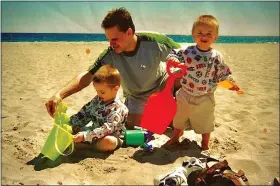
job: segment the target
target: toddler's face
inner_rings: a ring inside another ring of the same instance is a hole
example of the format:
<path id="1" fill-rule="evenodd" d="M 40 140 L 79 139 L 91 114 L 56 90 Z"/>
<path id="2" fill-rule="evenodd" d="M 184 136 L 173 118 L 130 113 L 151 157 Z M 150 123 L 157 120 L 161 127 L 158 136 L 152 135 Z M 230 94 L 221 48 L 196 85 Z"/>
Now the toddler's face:
<path id="1" fill-rule="evenodd" d="M 200 25 L 198 25 L 194 28 L 192 36 L 193 36 L 193 38 L 197 44 L 199 49 L 204 50 L 209 50 L 211 46 L 212 43 L 215 42 L 218 37 L 218 34 L 216 28 L 213 27 L 208 25 L 202 24 Z"/>
<path id="2" fill-rule="evenodd" d="M 102 101 L 106 103 L 107 102 L 111 101 L 111 100 L 115 99 L 117 92 L 119 88 L 119 86 L 114 86 L 116 87 L 112 88 L 106 83 L 93 83 L 93 85 L 97 93 L 97 94 Z"/>

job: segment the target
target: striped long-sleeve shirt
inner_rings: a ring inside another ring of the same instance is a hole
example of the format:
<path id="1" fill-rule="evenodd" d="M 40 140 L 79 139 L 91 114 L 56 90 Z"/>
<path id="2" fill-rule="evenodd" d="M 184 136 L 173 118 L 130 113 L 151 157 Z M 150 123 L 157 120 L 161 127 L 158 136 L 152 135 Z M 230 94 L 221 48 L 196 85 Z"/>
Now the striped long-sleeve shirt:
<path id="1" fill-rule="evenodd" d="M 92 140 L 98 139 L 111 134 L 117 136 L 123 135 L 125 128 L 125 124 L 128 113 L 128 109 L 121 101 L 117 96 L 112 102 L 105 103 L 97 96 L 92 99 L 92 100 L 82 107 L 82 108 L 77 114 L 70 116 L 70 125 L 80 127 L 83 133 L 84 133 L 84 137 L 85 141 L 93 142 Z M 91 122 L 92 125 L 88 127 L 85 126 Z"/>

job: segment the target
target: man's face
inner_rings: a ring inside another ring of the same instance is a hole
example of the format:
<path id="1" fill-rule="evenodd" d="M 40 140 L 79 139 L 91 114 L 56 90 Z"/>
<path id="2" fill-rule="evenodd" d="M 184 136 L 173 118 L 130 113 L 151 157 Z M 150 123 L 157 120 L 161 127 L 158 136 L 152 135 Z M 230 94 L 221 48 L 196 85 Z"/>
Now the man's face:
<path id="1" fill-rule="evenodd" d="M 114 26 L 114 27 L 106 29 L 105 28 L 105 33 L 106 37 L 109 41 L 110 42 L 110 46 L 113 47 L 113 48 L 116 53 L 120 53 L 124 51 L 128 48 L 129 42 L 128 38 L 129 34 L 129 32 L 121 32 L 117 26 Z"/>
<path id="2" fill-rule="evenodd" d="M 204 50 L 209 50 L 212 43 L 215 42 L 218 37 L 218 34 L 216 28 L 213 27 L 208 25 L 202 24 L 200 25 L 198 25 L 195 27 L 192 35 L 194 39 L 197 44 L 199 49 Z"/>

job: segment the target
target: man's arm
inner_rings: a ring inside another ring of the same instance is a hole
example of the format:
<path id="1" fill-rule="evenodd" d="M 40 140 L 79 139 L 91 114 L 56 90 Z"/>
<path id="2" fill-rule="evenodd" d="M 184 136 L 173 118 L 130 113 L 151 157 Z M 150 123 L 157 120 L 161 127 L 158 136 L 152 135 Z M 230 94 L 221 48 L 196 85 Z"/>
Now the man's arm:
<path id="1" fill-rule="evenodd" d="M 61 89 L 48 100 L 45 105 L 49 114 L 53 117 L 56 109 L 56 107 L 61 100 L 75 93 L 80 91 L 86 87 L 91 83 L 93 75 L 105 62 L 103 61 L 106 61 L 105 57 L 108 52 L 110 51 L 109 49 L 105 49 L 99 56 L 95 63 L 92 64 L 88 69 L 88 71 L 83 72 L 78 75 L 71 80 L 68 84 Z"/>
<path id="2" fill-rule="evenodd" d="M 92 80 L 93 74 L 87 71 L 81 73 L 72 79 L 67 85 L 57 92 L 58 96 L 59 94 L 62 100 L 63 99 L 75 93 L 80 91 L 86 87 L 90 84 Z"/>
<path id="3" fill-rule="evenodd" d="M 59 102 L 63 101 L 61 100 L 75 93 L 80 91 L 84 88 L 88 86 L 91 82 L 92 80 L 92 76 L 93 76 L 91 72 L 86 71 L 81 73 L 75 77 L 65 86 L 56 93 L 47 101 L 45 105 L 49 114 L 53 117 L 57 106 Z"/>

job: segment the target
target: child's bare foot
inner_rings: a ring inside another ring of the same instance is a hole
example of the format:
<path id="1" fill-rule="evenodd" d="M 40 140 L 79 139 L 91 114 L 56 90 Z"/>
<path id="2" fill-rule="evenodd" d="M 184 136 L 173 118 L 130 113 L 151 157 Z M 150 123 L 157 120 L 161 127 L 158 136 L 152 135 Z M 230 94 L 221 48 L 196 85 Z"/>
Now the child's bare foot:
<path id="1" fill-rule="evenodd" d="M 209 148 L 210 134 L 211 133 L 204 133 L 203 135 L 202 133 L 202 137 L 201 146 L 202 150 L 208 150 Z"/>
<path id="2" fill-rule="evenodd" d="M 175 129 L 174 127 L 173 137 L 167 142 L 170 146 L 171 145 L 179 142 L 179 138 L 183 135 L 183 131 L 178 129 Z"/>
<path id="3" fill-rule="evenodd" d="M 171 145 L 179 142 L 179 138 L 175 137 L 177 138 L 173 137 L 169 140 L 168 140 L 167 144 Z"/>
<path id="4" fill-rule="evenodd" d="M 204 144 L 202 144 L 201 147 L 202 150 L 209 150 L 209 146 Z"/>

